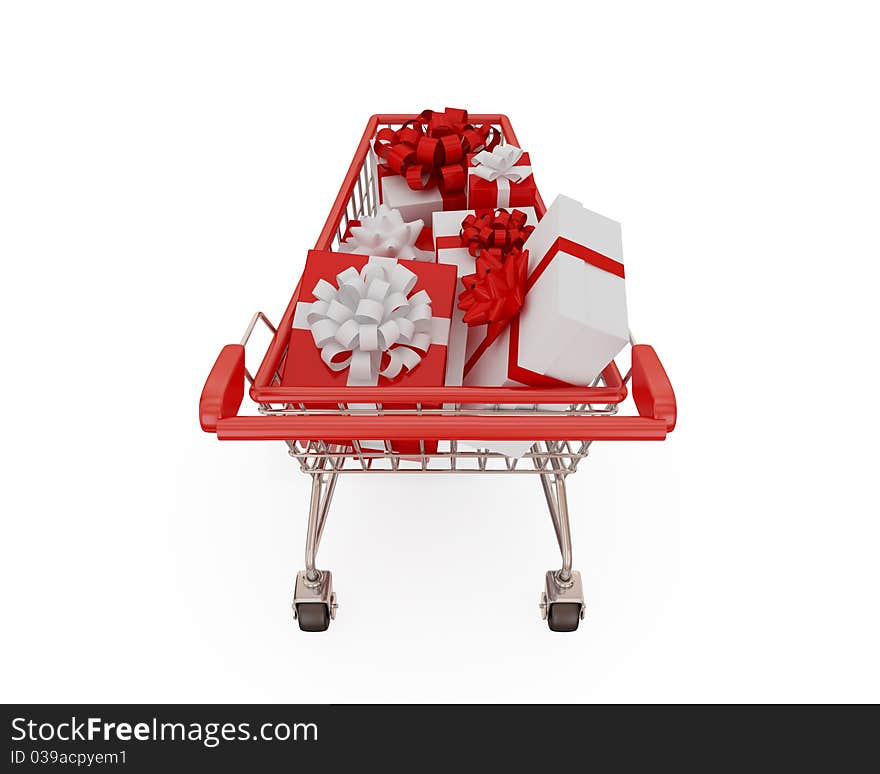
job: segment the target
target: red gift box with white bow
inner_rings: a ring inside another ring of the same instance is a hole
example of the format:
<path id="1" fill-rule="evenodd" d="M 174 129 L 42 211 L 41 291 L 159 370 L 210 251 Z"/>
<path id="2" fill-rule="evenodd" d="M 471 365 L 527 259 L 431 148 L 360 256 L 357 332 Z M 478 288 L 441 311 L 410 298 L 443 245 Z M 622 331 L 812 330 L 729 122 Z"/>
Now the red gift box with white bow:
<path id="1" fill-rule="evenodd" d="M 534 206 L 537 198 L 537 189 L 532 171 L 529 154 L 512 145 L 498 145 L 492 151 L 486 150 L 469 156 L 468 177 L 468 208 L 472 210 L 521 208 Z"/>
<path id="2" fill-rule="evenodd" d="M 448 336 L 457 278 L 454 267 L 382 257 L 309 251 L 295 310 L 281 386 L 344 388 L 348 386 L 375 386 L 436 387 L 444 384 Z M 418 442 L 395 444 L 395 450 L 409 454 L 419 454 Z M 384 450 L 383 442 L 362 441 L 364 448 Z M 349 404 L 350 409 L 376 409 L 373 404 Z M 383 403 L 383 408 L 414 408 L 410 406 Z M 335 402 L 307 408 L 339 408 Z"/>

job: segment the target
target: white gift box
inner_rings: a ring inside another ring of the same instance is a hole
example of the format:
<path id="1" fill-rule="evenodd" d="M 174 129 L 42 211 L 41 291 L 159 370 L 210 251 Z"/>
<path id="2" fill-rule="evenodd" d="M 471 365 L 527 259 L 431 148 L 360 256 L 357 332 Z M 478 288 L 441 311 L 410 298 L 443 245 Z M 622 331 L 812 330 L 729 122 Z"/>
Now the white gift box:
<path id="1" fill-rule="evenodd" d="M 463 219 L 474 212 L 469 210 L 434 212 L 432 224 L 437 262 L 456 265 L 459 279 L 475 271 L 475 259 L 462 243 L 460 236 Z M 467 326 L 463 321 L 464 312 L 454 304 L 447 353 L 447 365 L 445 385 L 450 386 L 459 386 L 464 383 L 463 376 L 465 363 L 479 344 L 486 336 L 486 326 Z M 531 207 L 518 208 L 526 217 L 526 225 L 538 226 L 536 211 Z M 456 298 L 464 289 L 459 281 L 456 291 Z"/>
<path id="2" fill-rule="evenodd" d="M 475 211 L 461 210 L 438 212 L 433 213 L 433 231 L 438 263 L 448 263 L 456 266 L 459 278 L 475 271 L 475 259 L 461 242 L 460 235 L 463 219 Z M 447 346 L 447 362 L 445 384 L 451 386 L 477 384 L 463 377 L 465 364 L 479 344 L 485 339 L 487 326 L 467 326 L 463 320 L 464 313 L 455 304 L 453 308 Z M 474 449 L 486 449 L 513 457 L 520 457 L 527 452 L 533 443 L 532 441 L 460 441 L 461 445 Z M 538 222 L 535 210 L 531 207 L 516 208 L 526 214 L 526 224 L 536 226 Z M 455 297 L 464 289 L 459 281 Z M 500 386 L 500 382 L 492 386 Z M 445 408 L 453 408 L 449 404 Z"/>
<path id="3" fill-rule="evenodd" d="M 465 209 L 467 198 L 466 190 L 453 193 L 443 194 L 437 186 L 429 189 L 414 190 L 410 188 L 403 176 L 389 174 L 379 171 L 380 202 L 399 211 L 405 221 L 421 220 L 426 224 L 430 224 L 434 213 L 445 209 L 450 211 Z"/>
<path id="4" fill-rule="evenodd" d="M 523 246 L 529 251 L 529 273 L 525 303 L 519 316 L 479 359 L 465 380 L 479 385 L 588 386 L 629 341 L 620 224 L 585 208 L 579 202 L 559 195 Z"/>

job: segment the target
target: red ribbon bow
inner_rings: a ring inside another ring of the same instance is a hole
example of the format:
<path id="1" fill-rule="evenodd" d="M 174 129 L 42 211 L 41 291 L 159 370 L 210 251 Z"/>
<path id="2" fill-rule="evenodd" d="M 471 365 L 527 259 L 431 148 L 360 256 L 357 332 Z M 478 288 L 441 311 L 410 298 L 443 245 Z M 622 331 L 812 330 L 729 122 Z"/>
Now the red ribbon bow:
<path id="1" fill-rule="evenodd" d="M 385 127 L 378 132 L 373 147 L 380 160 L 394 173 L 404 176 L 410 188 L 414 190 L 430 189 L 436 185 L 444 192 L 454 192 L 464 190 L 467 181 L 466 160 L 467 153 L 493 149 L 501 140 L 500 134 L 489 124 L 475 126 L 468 122 L 467 110 L 447 108 L 442 112 L 423 110 L 416 119 L 403 125 L 398 131 Z"/>
<path id="2" fill-rule="evenodd" d="M 466 362 L 464 372 L 468 373 L 478 359 L 503 331 L 511 319 L 519 313 L 525 301 L 528 266 L 528 252 L 521 249 L 535 226 L 526 225 L 526 214 L 519 210 L 498 209 L 468 215 L 462 223 L 461 238 L 471 255 L 475 257 L 475 273 L 461 277 L 465 289 L 458 297 L 458 308 L 464 311 L 463 321 L 469 326 L 487 325 L 487 334 Z"/>
<path id="3" fill-rule="evenodd" d="M 508 211 L 503 208 L 469 215 L 462 221 L 461 239 L 468 248 L 469 253 L 476 258 L 486 251 L 494 250 L 503 255 L 515 249 L 521 250 L 525 242 L 535 227 L 526 224 L 527 215 L 519 210 Z"/>
<path id="4" fill-rule="evenodd" d="M 463 319 L 467 325 L 490 325 L 487 339 L 494 340 L 503 329 L 509 320 L 519 312 L 524 303 L 528 261 L 528 252 L 515 247 L 506 254 L 497 249 L 484 250 L 475 261 L 475 273 L 461 277 L 465 289 L 458 297 L 458 308 L 465 312 Z"/>

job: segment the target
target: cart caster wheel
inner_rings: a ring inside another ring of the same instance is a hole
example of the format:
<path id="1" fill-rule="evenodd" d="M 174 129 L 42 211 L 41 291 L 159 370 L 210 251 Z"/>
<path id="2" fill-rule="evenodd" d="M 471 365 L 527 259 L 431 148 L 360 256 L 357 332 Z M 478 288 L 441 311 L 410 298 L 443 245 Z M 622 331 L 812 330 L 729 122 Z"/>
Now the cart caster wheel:
<path id="1" fill-rule="evenodd" d="M 545 589 L 541 596 L 540 607 L 542 619 L 546 620 L 551 631 L 558 632 L 571 632 L 577 630 L 581 619 L 585 618 L 585 608 L 581 577 L 577 571 L 570 571 L 567 577 L 563 577 L 560 571 L 548 571 L 545 577 Z"/>
<path id="2" fill-rule="evenodd" d="M 556 632 L 571 632 L 577 630 L 582 616 L 582 608 L 580 604 L 576 603 L 555 603 L 549 605 L 547 619 L 549 630 Z"/>
<path id="3" fill-rule="evenodd" d="M 295 593 L 293 603 L 294 615 L 301 631 L 316 632 L 326 631 L 329 627 L 330 621 L 336 617 L 337 603 L 336 595 L 332 589 L 332 577 L 330 571 L 314 571 L 311 579 L 307 571 L 300 571 L 297 576 Z"/>
<path id="4" fill-rule="evenodd" d="M 301 603 L 296 605 L 296 617 L 300 630 L 308 632 L 318 632 L 325 631 L 329 628 L 330 622 L 330 614 L 327 605 L 323 603 Z"/>

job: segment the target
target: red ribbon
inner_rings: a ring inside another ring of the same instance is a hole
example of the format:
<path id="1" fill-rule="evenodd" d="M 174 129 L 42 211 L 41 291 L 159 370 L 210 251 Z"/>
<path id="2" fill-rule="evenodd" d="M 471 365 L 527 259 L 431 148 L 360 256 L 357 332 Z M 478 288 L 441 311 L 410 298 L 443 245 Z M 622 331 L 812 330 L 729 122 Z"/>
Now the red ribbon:
<path id="1" fill-rule="evenodd" d="M 464 311 L 463 321 L 469 326 L 487 325 L 487 333 L 466 363 L 464 373 L 468 373 L 479 358 L 520 311 L 525 301 L 528 266 L 528 252 L 521 249 L 535 226 L 526 225 L 526 215 L 522 211 L 498 209 L 468 215 L 462 223 L 461 242 L 475 258 L 475 273 L 461 277 L 465 289 L 458 297 L 458 308 Z"/>
<path id="2" fill-rule="evenodd" d="M 378 157 L 393 173 L 404 176 L 410 188 L 414 190 L 429 189 L 437 185 L 442 192 L 454 192 L 464 190 L 467 182 L 466 159 L 468 153 L 493 149 L 501 140 L 500 134 L 489 124 L 475 126 L 468 122 L 468 113 L 464 110 L 447 108 L 442 112 L 423 110 L 416 119 L 403 125 L 398 131 L 385 127 L 378 132 L 373 147 Z"/>
<path id="3" fill-rule="evenodd" d="M 475 262 L 475 273 L 461 277 L 465 290 L 458 296 L 458 308 L 465 312 L 463 319 L 467 325 L 490 325 L 489 336 L 493 341 L 510 319 L 520 311 L 524 303 L 528 261 L 528 252 L 515 248 L 505 254 L 496 248 L 481 251 Z M 493 333 L 495 326 L 498 331 Z"/>
<path id="4" fill-rule="evenodd" d="M 519 210 L 508 211 L 503 209 L 468 214 L 462 222 L 461 237 L 463 244 L 467 247 L 470 254 L 476 258 L 485 250 L 498 250 L 503 255 L 515 249 L 522 249 L 525 242 L 534 230 L 534 226 L 526 225 L 527 215 Z"/>

